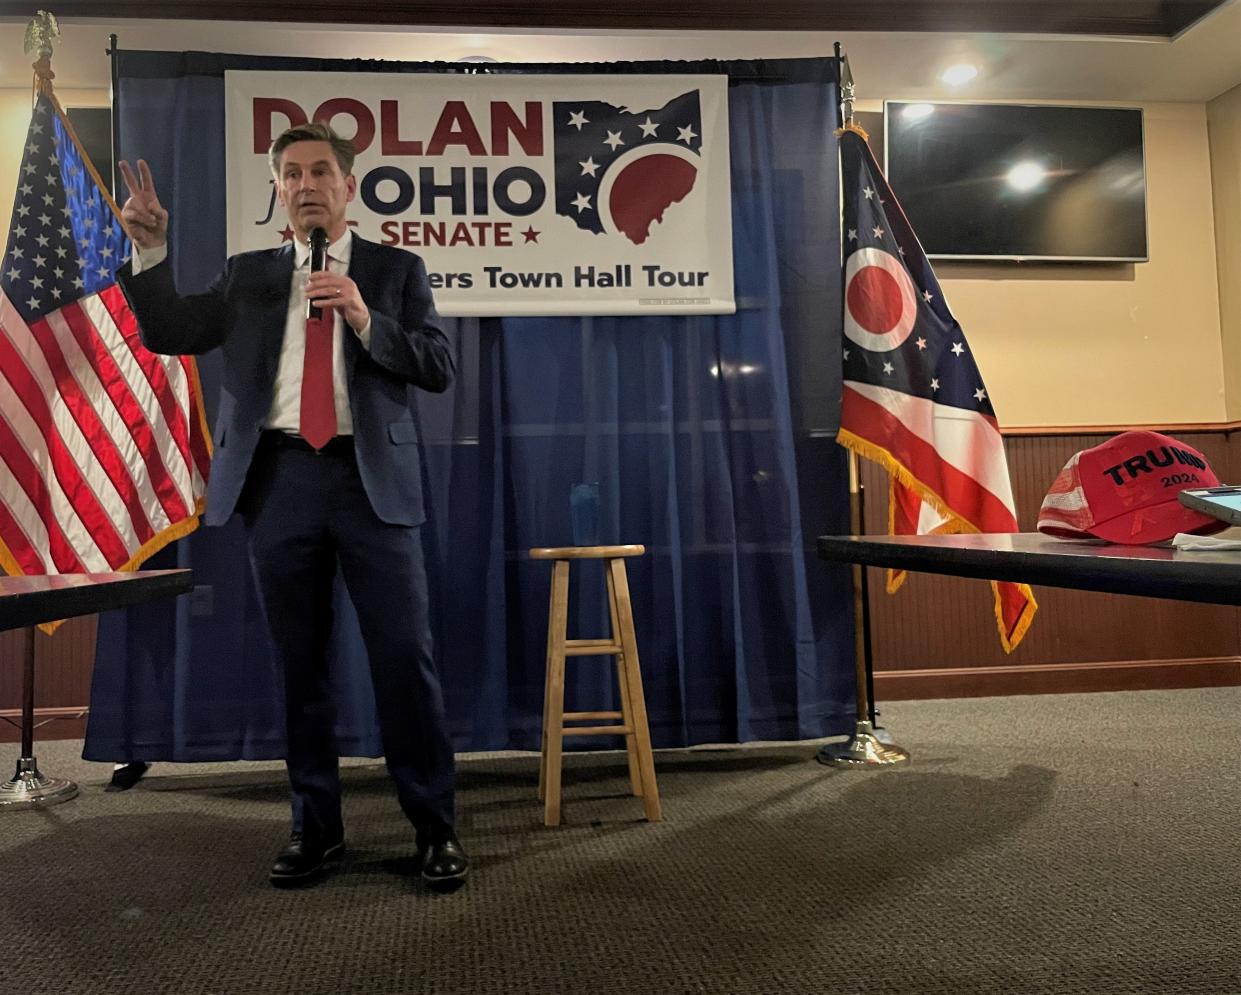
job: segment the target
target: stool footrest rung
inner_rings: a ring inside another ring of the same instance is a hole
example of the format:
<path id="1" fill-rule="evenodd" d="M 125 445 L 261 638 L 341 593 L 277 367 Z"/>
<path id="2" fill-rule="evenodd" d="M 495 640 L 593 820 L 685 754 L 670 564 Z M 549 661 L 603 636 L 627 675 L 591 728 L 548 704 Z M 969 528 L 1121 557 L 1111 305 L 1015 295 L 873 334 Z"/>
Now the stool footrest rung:
<path id="1" fill-rule="evenodd" d="M 572 656 L 600 655 L 617 654 L 622 653 L 622 647 L 618 640 L 611 639 L 571 639 L 565 641 L 565 657 Z"/>
<path id="2" fill-rule="evenodd" d="M 562 728 L 561 734 L 565 736 L 606 735 L 628 735 L 634 732 L 631 725 L 620 725 L 618 726 L 598 726 L 590 727 Z"/>
<path id="3" fill-rule="evenodd" d="M 599 720 L 608 719 L 625 719 L 624 713 L 620 711 L 596 711 L 592 712 L 565 712 L 562 717 L 565 722 L 572 721 Z"/>

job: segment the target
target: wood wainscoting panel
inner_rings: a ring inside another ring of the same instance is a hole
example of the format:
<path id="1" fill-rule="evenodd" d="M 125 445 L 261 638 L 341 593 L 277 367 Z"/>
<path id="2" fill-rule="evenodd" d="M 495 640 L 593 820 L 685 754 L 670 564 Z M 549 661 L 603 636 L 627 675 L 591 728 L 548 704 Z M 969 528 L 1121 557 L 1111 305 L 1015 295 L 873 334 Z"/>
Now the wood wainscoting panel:
<path id="1" fill-rule="evenodd" d="M 42 739 L 80 738 L 84 733 L 84 721 L 72 718 L 88 706 L 95 651 L 97 616 L 91 615 L 66 620 L 51 636 L 37 630 L 35 640 L 35 694 L 36 722 L 48 721 L 35 732 L 36 743 Z M 0 743 L 20 742 L 20 734 L 16 723 L 22 703 L 22 678 L 24 666 L 25 630 L 0 631 L 0 717 Z"/>
<path id="2" fill-rule="evenodd" d="M 886 570 L 870 568 L 868 574 L 876 697 L 949 697 L 995 694 L 1241 684 L 1241 608 L 1034 587 L 1040 609 L 1025 639 L 1012 654 L 1005 655 L 998 641 L 990 585 L 983 581 L 913 573 L 895 595 L 885 594 Z M 1072 454 L 1110 438 L 1106 435 L 1069 434 L 1023 435 L 1005 438 L 1020 528 L 1033 532 L 1044 493 Z M 1241 433 L 1231 429 L 1167 432 L 1201 450 L 1224 482 L 1241 482 Z M 863 460 L 867 532 L 882 533 L 887 530 L 887 480 L 880 468 Z"/>

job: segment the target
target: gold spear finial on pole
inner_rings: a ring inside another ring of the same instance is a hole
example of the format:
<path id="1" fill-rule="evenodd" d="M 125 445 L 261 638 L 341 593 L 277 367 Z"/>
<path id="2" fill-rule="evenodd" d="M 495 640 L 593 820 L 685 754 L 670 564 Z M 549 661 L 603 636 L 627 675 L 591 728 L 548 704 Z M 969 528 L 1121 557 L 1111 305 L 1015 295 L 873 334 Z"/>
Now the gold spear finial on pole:
<path id="1" fill-rule="evenodd" d="M 40 10 L 27 26 L 25 34 L 24 50 L 27 55 L 37 54 L 37 60 L 33 65 L 35 76 L 34 86 L 36 93 L 50 95 L 52 91 L 52 81 L 55 75 L 51 68 L 51 59 L 54 43 L 61 35 L 56 17 L 48 11 Z"/>

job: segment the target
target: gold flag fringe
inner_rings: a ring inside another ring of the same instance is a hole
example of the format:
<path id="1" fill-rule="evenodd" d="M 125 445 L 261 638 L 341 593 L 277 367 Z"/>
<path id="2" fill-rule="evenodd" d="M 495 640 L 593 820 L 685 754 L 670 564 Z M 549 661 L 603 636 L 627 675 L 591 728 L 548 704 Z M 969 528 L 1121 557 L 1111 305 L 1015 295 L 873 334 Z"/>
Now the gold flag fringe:
<path id="1" fill-rule="evenodd" d="M 888 451 L 842 428 L 838 431 L 837 442 L 858 455 L 880 465 L 889 475 L 890 487 L 888 517 L 888 532 L 893 535 L 895 520 L 894 489 L 896 481 L 913 491 L 946 521 L 934 530 L 933 534 L 981 534 L 981 529 L 952 510 L 942 498 L 919 480 Z M 1027 601 L 1010 634 L 1004 621 L 1001 598 L 997 581 L 992 581 L 995 616 L 1001 644 L 1006 654 L 1012 652 L 1022 640 L 1031 625 L 1038 606 L 1030 587 L 1025 584 L 1017 584 L 1018 588 Z M 906 571 L 889 570 L 886 587 L 888 594 L 896 592 L 904 582 Z"/>

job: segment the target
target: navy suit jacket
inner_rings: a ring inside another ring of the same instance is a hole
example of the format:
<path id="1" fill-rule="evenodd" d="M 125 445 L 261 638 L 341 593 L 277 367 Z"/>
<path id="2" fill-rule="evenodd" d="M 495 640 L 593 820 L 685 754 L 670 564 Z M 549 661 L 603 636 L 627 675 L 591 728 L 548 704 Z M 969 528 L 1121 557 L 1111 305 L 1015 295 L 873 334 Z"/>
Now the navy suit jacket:
<path id="1" fill-rule="evenodd" d="M 214 431 L 215 452 L 209 480 L 205 518 L 207 525 L 222 525 L 234 512 L 269 411 L 286 322 L 294 260 L 292 245 L 245 253 L 229 258 L 224 270 L 204 294 L 181 297 L 175 289 L 171 265 L 166 262 L 133 275 L 129 262 L 118 271 L 118 280 L 138 320 L 142 340 L 150 351 L 165 354 L 201 354 L 220 347 L 224 362 L 219 410 Z M 416 526 L 425 521 L 420 464 L 419 431 L 414 409 L 414 388 L 442 392 L 451 382 L 455 366 L 434 306 L 424 264 L 415 254 L 365 240 L 354 234 L 349 271 L 372 315 L 369 349 L 345 326 L 344 355 L 358 466 L 365 491 L 378 518 L 392 525 Z"/>

